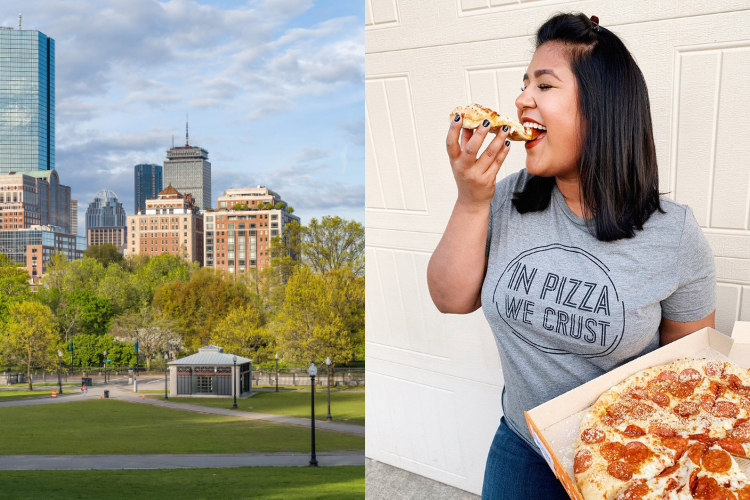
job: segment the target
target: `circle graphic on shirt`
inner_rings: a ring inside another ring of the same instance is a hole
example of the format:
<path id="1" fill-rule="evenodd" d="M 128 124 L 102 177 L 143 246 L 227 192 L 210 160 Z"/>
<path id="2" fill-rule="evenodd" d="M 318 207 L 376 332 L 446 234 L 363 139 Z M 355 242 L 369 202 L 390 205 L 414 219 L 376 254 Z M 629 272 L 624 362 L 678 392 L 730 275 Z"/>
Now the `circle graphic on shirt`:
<path id="1" fill-rule="evenodd" d="M 500 318 L 516 336 L 528 344 L 546 353 L 555 354 L 572 354 L 588 358 L 610 355 L 621 342 L 625 329 L 625 307 L 609 274 L 609 268 L 593 255 L 579 247 L 551 244 L 523 251 L 509 263 L 499 278 L 493 293 L 492 299 Z"/>

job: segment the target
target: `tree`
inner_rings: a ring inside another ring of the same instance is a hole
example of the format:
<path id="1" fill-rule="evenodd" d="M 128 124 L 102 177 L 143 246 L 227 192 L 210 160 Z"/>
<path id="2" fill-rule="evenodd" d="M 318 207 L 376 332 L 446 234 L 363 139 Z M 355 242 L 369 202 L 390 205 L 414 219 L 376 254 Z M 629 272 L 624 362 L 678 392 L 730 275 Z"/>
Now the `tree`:
<path id="1" fill-rule="evenodd" d="M 4 340 L 4 350 L 22 364 L 27 366 L 28 390 L 33 390 L 31 375 L 31 369 L 33 365 L 41 365 L 50 364 L 55 357 L 53 353 L 59 337 L 51 310 L 46 306 L 34 301 L 26 301 L 14 304 L 9 307 L 9 319 L 5 327 L 7 335 Z"/>
<path id="2" fill-rule="evenodd" d="M 285 288 L 285 300 L 274 327 L 277 343 L 287 358 L 307 363 L 330 357 L 332 364 L 348 362 L 353 356 L 353 345 L 351 337 L 334 305 L 328 285 L 322 276 L 315 274 L 310 269 L 302 267 L 294 274 Z"/>
<path id="3" fill-rule="evenodd" d="M 172 351 L 177 351 L 182 348 L 182 338 L 175 330 L 175 323 L 159 311 L 149 306 L 144 306 L 137 312 L 131 312 L 117 318 L 109 331 L 115 339 L 125 342 L 138 342 L 139 346 L 138 352 L 146 359 L 147 369 L 150 370 L 151 360 L 164 353 Z"/>
<path id="4" fill-rule="evenodd" d="M 339 315 L 352 340 L 355 353 L 364 357 L 365 341 L 365 277 L 356 275 L 348 268 L 334 270 L 322 276 L 326 282 L 331 296 L 331 305 Z"/>
<path id="5" fill-rule="evenodd" d="M 73 345 L 73 366 L 79 366 L 88 368 L 102 366 L 106 358 L 111 360 L 110 366 L 131 366 L 135 364 L 136 356 L 133 343 L 124 343 L 116 339 L 111 335 L 107 334 L 103 335 L 88 335 L 85 334 L 76 336 L 72 339 Z M 61 350 L 69 352 L 69 341 L 61 345 Z M 105 359 L 104 355 L 104 351 L 108 351 Z"/>
<path id="6" fill-rule="evenodd" d="M 337 269 L 350 268 L 355 275 L 364 277 L 364 255 L 365 235 L 363 225 L 355 221 L 349 221 L 337 216 L 323 216 L 319 223 L 314 217 L 302 231 L 302 257 L 304 263 L 318 273 L 323 274 Z"/>
<path id="7" fill-rule="evenodd" d="M 223 346 L 226 351 L 254 359 L 259 352 L 265 352 L 273 342 L 273 337 L 264 327 L 264 319 L 262 310 L 257 307 L 251 305 L 231 310 L 225 318 L 219 323 L 211 334 L 210 339 L 211 344 Z"/>
<path id="8" fill-rule="evenodd" d="M 278 210 L 282 210 L 285 206 L 285 203 L 281 202 L 277 202 L 274 206 L 274 208 Z"/>
<path id="9" fill-rule="evenodd" d="M 56 250 L 52 252 L 49 262 L 47 265 L 47 273 L 42 277 L 41 282 L 44 287 L 51 288 L 63 289 L 68 271 L 69 265 L 65 252 Z"/>
<path id="10" fill-rule="evenodd" d="M 84 289 L 80 289 L 67 294 L 65 300 L 65 309 L 77 309 L 76 312 L 71 311 L 69 316 L 77 315 L 80 331 L 85 334 L 103 335 L 107 332 L 110 321 L 113 317 L 115 312 L 110 302 L 105 298 L 99 297 Z"/>
<path id="11" fill-rule="evenodd" d="M 293 207 L 289 206 L 287 206 L 286 209 L 287 213 L 291 214 L 295 212 L 294 211 Z"/>
<path id="12" fill-rule="evenodd" d="M 20 267 L 4 254 L 0 253 L 0 331 L 9 318 L 9 309 L 11 305 L 18 303 L 30 298 L 31 294 L 29 284 L 29 277 L 28 273 L 24 267 Z"/>
<path id="13" fill-rule="evenodd" d="M 119 264 L 124 261 L 124 257 L 112 243 L 105 243 L 100 245 L 95 245 L 89 246 L 83 255 L 95 259 L 106 268 L 111 264 Z"/>

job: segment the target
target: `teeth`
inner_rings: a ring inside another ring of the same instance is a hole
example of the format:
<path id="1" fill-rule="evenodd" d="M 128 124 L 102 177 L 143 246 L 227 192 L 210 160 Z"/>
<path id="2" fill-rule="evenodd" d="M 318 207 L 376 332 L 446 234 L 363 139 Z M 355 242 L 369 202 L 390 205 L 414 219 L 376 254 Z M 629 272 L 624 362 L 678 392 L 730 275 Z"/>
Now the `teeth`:
<path id="1" fill-rule="evenodd" d="M 525 122 L 527 123 L 523 123 L 523 127 L 526 128 L 536 128 L 540 130 L 547 131 L 546 127 L 532 122 Z"/>

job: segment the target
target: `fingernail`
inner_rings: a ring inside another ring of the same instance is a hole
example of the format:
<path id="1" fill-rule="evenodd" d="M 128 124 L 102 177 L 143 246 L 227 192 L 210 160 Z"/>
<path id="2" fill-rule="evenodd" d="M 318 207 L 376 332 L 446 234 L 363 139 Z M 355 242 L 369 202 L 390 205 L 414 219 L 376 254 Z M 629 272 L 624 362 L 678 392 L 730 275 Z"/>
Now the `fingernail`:
<path id="1" fill-rule="evenodd" d="M 506 139 L 505 144 L 506 147 L 509 147 L 510 145 L 510 141 Z"/>
<path id="2" fill-rule="evenodd" d="M 503 131 L 506 132 L 508 131 L 508 126 L 506 125 L 503 126 Z"/>
<path id="3" fill-rule="evenodd" d="M 486 127 L 488 127 L 490 125 L 490 121 L 487 119 L 486 118 L 483 122 L 483 126 Z"/>
<path id="4" fill-rule="evenodd" d="M 456 114 L 455 118 L 454 116 L 454 121 L 457 122 L 460 120 L 460 114 Z"/>

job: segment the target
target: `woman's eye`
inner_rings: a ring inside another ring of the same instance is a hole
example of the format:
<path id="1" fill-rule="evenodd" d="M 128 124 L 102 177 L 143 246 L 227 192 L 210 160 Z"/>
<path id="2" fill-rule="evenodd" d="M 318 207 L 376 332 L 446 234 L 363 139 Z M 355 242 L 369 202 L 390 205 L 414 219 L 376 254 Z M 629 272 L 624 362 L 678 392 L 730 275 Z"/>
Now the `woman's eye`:
<path id="1" fill-rule="evenodd" d="M 552 88 L 553 87 L 545 84 L 542 84 L 537 87 L 541 90 L 544 90 L 550 88 Z M 527 87 L 521 87 L 521 92 L 524 92 L 526 88 Z"/>

